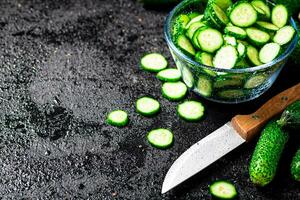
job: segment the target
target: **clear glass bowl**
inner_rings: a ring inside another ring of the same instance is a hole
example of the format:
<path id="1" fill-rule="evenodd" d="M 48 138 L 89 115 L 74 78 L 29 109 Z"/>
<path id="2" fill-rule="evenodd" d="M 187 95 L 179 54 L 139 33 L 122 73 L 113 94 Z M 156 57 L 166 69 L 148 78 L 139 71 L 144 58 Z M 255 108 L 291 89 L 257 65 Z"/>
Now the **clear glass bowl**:
<path id="1" fill-rule="evenodd" d="M 288 46 L 285 49 L 284 53 L 271 62 L 263 65 L 248 68 L 238 69 L 223 69 L 202 65 L 186 55 L 179 49 L 175 45 L 172 40 L 172 35 L 171 31 L 176 17 L 181 14 L 192 11 L 203 11 L 206 5 L 200 0 L 185 0 L 173 9 L 167 18 L 164 29 L 165 38 L 177 67 L 181 72 L 185 83 L 190 89 L 190 90 L 203 97 L 209 100 L 221 103 L 234 104 L 240 103 L 252 100 L 260 96 L 269 89 L 277 78 L 280 72 L 284 66 L 289 56 L 297 45 L 298 38 L 298 34 L 295 34 L 295 36 Z M 204 93 L 198 88 L 202 88 L 199 79 L 204 76 L 209 77 L 213 87 L 211 94 Z M 291 17 L 290 23 L 297 31 L 295 22 Z M 252 84 L 248 83 L 252 80 Z"/>

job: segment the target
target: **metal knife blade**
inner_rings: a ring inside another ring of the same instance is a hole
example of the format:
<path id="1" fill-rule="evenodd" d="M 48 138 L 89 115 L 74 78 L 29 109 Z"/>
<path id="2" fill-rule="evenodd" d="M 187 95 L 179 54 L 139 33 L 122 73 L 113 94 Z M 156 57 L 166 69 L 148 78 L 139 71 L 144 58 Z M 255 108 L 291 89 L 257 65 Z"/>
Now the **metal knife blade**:
<path id="1" fill-rule="evenodd" d="M 197 173 L 228 153 L 242 144 L 246 142 L 236 131 L 232 126 L 230 121 L 201 140 L 192 146 L 181 155 L 173 164 L 167 173 L 163 183 L 162 190 L 162 194 L 168 191 Z"/>

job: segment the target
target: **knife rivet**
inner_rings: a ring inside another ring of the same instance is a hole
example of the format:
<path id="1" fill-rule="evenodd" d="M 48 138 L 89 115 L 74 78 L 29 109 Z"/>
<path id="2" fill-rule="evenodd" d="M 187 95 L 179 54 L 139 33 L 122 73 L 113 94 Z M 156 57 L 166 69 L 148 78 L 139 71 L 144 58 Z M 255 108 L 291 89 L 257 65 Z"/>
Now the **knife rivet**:
<path id="1" fill-rule="evenodd" d="M 261 117 L 258 115 L 252 115 L 252 118 L 255 119 L 259 119 Z"/>
<path id="2" fill-rule="evenodd" d="M 288 99 L 288 97 L 286 96 L 284 96 L 282 97 L 281 98 L 282 101 L 287 101 Z"/>

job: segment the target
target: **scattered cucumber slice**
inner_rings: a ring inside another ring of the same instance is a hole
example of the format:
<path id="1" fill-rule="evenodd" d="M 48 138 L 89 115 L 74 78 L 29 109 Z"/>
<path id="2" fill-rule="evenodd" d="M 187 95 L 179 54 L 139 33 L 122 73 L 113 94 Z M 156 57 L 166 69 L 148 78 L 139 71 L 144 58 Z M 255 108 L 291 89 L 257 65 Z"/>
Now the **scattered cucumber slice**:
<path id="1" fill-rule="evenodd" d="M 226 45 L 228 46 L 224 46 L 219 50 L 217 51 L 216 56 L 215 56 L 213 61 L 213 65 L 218 68 L 229 69 L 233 68 L 235 65 L 237 61 L 238 57 L 238 53 L 236 49 L 232 46 L 230 45 Z"/>
<path id="2" fill-rule="evenodd" d="M 167 82 L 163 84 L 162 89 L 162 93 L 164 97 L 172 101 L 177 101 L 182 99 L 186 96 L 187 92 L 187 88 L 185 84 L 181 82 L 177 82 L 171 83 L 172 82 Z"/>
<path id="3" fill-rule="evenodd" d="M 251 28 L 247 28 L 246 31 L 247 35 L 251 42 L 258 46 L 260 46 L 266 44 L 270 39 L 270 35 L 267 33 L 254 27 L 249 27 Z"/>
<path id="4" fill-rule="evenodd" d="M 279 44 L 275 43 L 269 43 L 265 45 L 264 45 L 260 51 L 259 54 L 259 60 L 263 63 L 268 63 L 272 61 L 279 55 L 280 51 L 281 48 Z"/>
<path id="5" fill-rule="evenodd" d="M 167 60 L 160 54 L 156 53 L 152 53 L 144 56 L 141 60 L 141 68 L 147 71 L 152 72 L 158 72 L 166 68 L 167 68 L 168 64 Z"/>
<path id="6" fill-rule="evenodd" d="M 238 194 L 236 189 L 234 185 L 231 183 L 227 181 L 222 180 L 220 181 L 216 181 L 210 185 L 209 190 L 213 198 L 218 199 L 227 200 L 231 200 L 236 198 Z"/>
<path id="7" fill-rule="evenodd" d="M 113 126 L 122 127 L 126 126 L 128 123 L 129 122 L 128 115 L 125 111 L 120 110 L 117 110 L 110 112 L 107 117 L 107 123 Z"/>
<path id="8" fill-rule="evenodd" d="M 296 30 L 291 26 L 286 26 L 282 27 L 282 28 L 278 30 L 273 39 L 273 41 L 277 43 L 282 46 L 283 45 L 284 45 L 290 42 L 293 38 L 296 32 Z"/>
<path id="9" fill-rule="evenodd" d="M 247 36 L 247 34 L 245 30 L 239 27 L 235 26 L 227 26 L 224 31 L 226 34 L 234 37 L 238 39 L 245 39 Z"/>
<path id="10" fill-rule="evenodd" d="M 202 95 L 206 97 L 212 96 L 211 95 L 213 90 L 212 87 L 212 82 L 210 78 L 206 76 L 202 75 L 199 75 L 198 82 L 197 81 L 197 86 L 196 90 Z"/>
<path id="11" fill-rule="evenodd" d="M 281 4 L 279 4 L 275 6 L 272 10 L 271 20 L 273 24 L 280 28 L 284 27 L 287 24 L 289 16 L 287 8 L 283 5 Z"/>
<path id="12" fill-rule="evenodd" d="M 261 85 L 265 82 L 267 77 L 265 76 L 267 75 L 261 74 L 257 75 L 255 75 L 249 78 L 246 82 L 244 86 L 244 88 L 248 89 L 252 89 L 257 87 Z"/>
<path id="13" fill-rule="evenodd" d="M 171 82 L 176 82 L 180 80 L 181 78 L 181 74 L 179 70 L 178 69 L 170 68 L 171 69 L 166 69 L 161 71 L 157 74 L 157 78 L 162 81 Z"/>
<path id="14" fill-rule="evenodd" d="M 142 97 L 138 99 L 136 103 L 136 111 L 140 114 L 144 116 L 152 116 L 156 114 L 160 111 L 160 105 L 158 101 L 150 97 Z"/>
<path id="15" fill-rule="evenodd" d="M 166 129 L 159 128 L 151 131 L 147 134 L 147 139 L 151 146 L 161 149 L 165 149 L 169 147 L 173 144 L 174 137 L 172 132 Z"/>
<path id="16" fill-rule="evenodd" d="M 254 24 L 257 20 L 257 13 L 253 6 L 249 3 L 244 1 L 242 1 L 234 4 L 229 16 L 230 19 L 233 24 L 239 27 L 248 27 Z"/>
<path id="17" fill-rule="evenodd" d="M 203 117 L 204 113 L 204 107 L 200 102 L 194 101 L 185 101 L 185 102 L 178 105 L 177 110 L 179 116 L 183 119 L 189 121 L 197 121 L 201 119 Z"/>
<path id="18" fill-rule="evenodd" d="M 200 31 L 197 37 L 198 43 L 201 49 L 209 53 L 213 53 L 220 48 L 223 44 L 223 39 L 222 35 L 218 30 L 210 28 L 207 28 L 201 31 Z"/>

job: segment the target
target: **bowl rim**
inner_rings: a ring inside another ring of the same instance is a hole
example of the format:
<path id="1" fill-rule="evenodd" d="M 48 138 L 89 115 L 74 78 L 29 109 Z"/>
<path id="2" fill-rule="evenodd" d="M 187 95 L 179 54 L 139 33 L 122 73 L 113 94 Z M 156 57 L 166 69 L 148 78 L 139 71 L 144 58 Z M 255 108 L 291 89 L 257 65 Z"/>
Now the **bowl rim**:
<path id="1" fill-rule="evenodd" d="M 246 68 L 240 69 L 231 69 L 217 68 L 201 64 L 195 61 L 191 58 L 186 55 L 178 48 L 177 48 L 172 39 L 172 38 L 171 34 L 169 30 L 171 30 L 171 23 L 174 16 L 182 7 L 198 1 L 200 2 L 200 0 L 185 0 L 180 3 L 170 12 L 165 21 L 164 28 L 164 35 L 168 45 L 171 50 L 178 56 L 182 58 L 191 65 L 206 69 L 217 72 L 234 73 L 244 73 L 253 72 L 269 68 L 273 66 L 278 63 L 282 62 L 284 60 L 292 53 L 296 46 L 298 42 L 298 30 L 294 19 L 291 17 L 289 21 L 291 26 L 295 28 L 296 32 L 294 37 L 287 48 L 286 49 L 284 53 L 275 59 L 271 62 L 261 65 L 253 67 Z M 274 2 L 270 1 L 268 2 L 272 3 Z"/>

